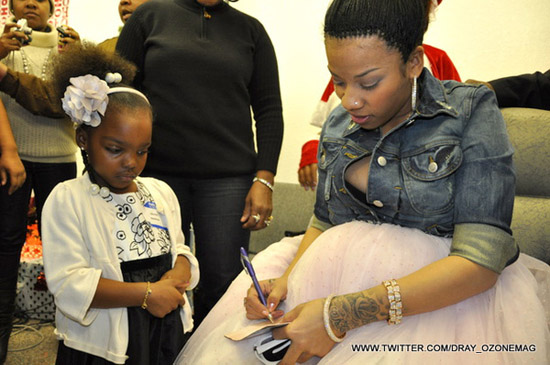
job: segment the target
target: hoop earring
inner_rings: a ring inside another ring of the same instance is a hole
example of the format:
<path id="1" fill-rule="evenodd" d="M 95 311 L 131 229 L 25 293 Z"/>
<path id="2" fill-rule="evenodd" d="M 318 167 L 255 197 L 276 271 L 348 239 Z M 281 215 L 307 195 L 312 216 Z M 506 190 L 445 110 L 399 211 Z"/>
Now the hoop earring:
<path id="1" fill-rule="evenodd" d="M 416 109 L 417 88 L 417 77 L 414 77 L 413 81 L 412 92 L 412 111 L 413 113 Z"/>

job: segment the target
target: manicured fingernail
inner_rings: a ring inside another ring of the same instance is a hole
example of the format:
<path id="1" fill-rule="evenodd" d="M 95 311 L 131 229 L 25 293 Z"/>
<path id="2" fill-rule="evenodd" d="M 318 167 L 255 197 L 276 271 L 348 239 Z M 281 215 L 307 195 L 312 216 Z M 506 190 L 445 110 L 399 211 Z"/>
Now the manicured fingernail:
<path id="1" fill-rule="evenodd" d="M 269 306 L 269 310 L 272 311 L 274 307 L 274 303 L 270 303 Z"/>

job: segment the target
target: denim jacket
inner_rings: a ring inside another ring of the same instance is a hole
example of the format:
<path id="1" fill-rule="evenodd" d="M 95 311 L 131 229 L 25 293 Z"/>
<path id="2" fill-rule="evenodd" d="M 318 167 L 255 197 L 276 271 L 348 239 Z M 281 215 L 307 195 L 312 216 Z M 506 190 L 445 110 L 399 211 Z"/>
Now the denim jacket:
<path id="1" fill-rule="evenodd" d="M 515 190 L 515 173 L 512 161 L 513 150 L 508 138 L 504 120 L 498 108 L 494 93 L 485 87 L 467 85 L 451 81 L 439 81 L 425 69 L 418 80 L 420 95 L 416 110 L 410 117 L 382 137 L 380 130 L 367 130 L 354 123 L 341 105 L 335 109 L 323 127 L 318 154 L 319 178 L 313 226 L 325 228 L 354 220 L 394 224 L 419 229 L 429 234 L 453 238 L 450 255 L 460 255 L 498 273 L 519 256 L 519 250 L 512 237 L 510 228 Z M 366 156 L 370 157 L 366 204 L 353 196 L 345 179 L 345 171 L 350 165 Z"/>

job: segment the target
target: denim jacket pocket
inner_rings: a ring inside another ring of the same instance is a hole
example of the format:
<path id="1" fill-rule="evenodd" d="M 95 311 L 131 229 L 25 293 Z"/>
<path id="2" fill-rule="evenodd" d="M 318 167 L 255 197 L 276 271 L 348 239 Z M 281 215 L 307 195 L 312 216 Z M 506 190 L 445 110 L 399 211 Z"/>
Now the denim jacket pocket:
<path id="1" fill-rule="evenodd" d="M 402 165 L 405 172 L 403 175 L 405 189 L 411 205 L 414 210 L 421 214 L 438 214 L 443 213 L 451 209 L 453 205 L 454 188 L 454 178 L 453 173 L 460 167 L 463 157 L 462 151 L 458 141 L 440 141 L 439 143 L 428 145 L 424 149 L 414 151 L 402 157 Z"/>

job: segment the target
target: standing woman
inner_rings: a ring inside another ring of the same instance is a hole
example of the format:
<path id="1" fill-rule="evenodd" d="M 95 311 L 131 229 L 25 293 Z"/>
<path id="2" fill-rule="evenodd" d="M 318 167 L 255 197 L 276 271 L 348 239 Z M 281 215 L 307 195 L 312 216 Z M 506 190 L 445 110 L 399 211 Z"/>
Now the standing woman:
<path id="1" fill-rule="evenodd" d="M 117 44 L 117 52 L 137 65 L 138 69 L 134 85 L 148 96 L 155 111 L 153 145 L 148 165 L 144 174 L 165 180 L 173 189 L 181 202 L 183 229 L 188 243 L 191 223 L 194 229 L 197 257 L 201 266 L 201 281 L 195 295 L 195 320 L 199 323 L 225 291 L 229 284 L 242 269 L 239 259 L 239 246 L 248 247 L 250 231 L 265 228 L 271 220 L 272 202 L 272 188 L 282 141 L 283 129 L 282 111 L 276 58 L 272 44 L 264 28 L 259 21 L 233 8 L 223 0 L 188 0 L 158 1 L 152 0 L 140 6 L 124 26 Z M 256 131 L 256 141 L 252 129 L 251 107 L 254 116 Z"/>
<path id="2" fill-rule="evenodd" d="M 52 188 L 58 183 L 76 176 L 76 148 L 73 124 L 67 118 L 54 119 L 33 115 L 6 94 L 2 93 L 1 97 L 7 112 L 19 154 L 26 171 L 27 178 L 22 187 L 9 196 L 6 189 L 2 189 L 0 199 L 0 262 L 3 272 L 10 273 L 0 277 L 0 316 L 2 320 L 2 331 L 6 322 L 11 329 L 11 317 L 13 313 L 17 275 L 21 249 L 25 241 L 27 224 L 27 214 L 31 191 L 34 190 L 37 213 L 39 220 L 43 205 Z M 51 57 L 57 52 L 58 42 L 57 32 L 47 23 L 54 10 L 53 0 L 11 0 L 9 6 L 14 16 L 9 24 L 5 26 L 0 38 L 0 58 L 3 63 L 13 70 L 45 78 L 49 68 Z M 30 38 L 16 29 L 16 22 L 25 18 L 32 31 Z"/>

